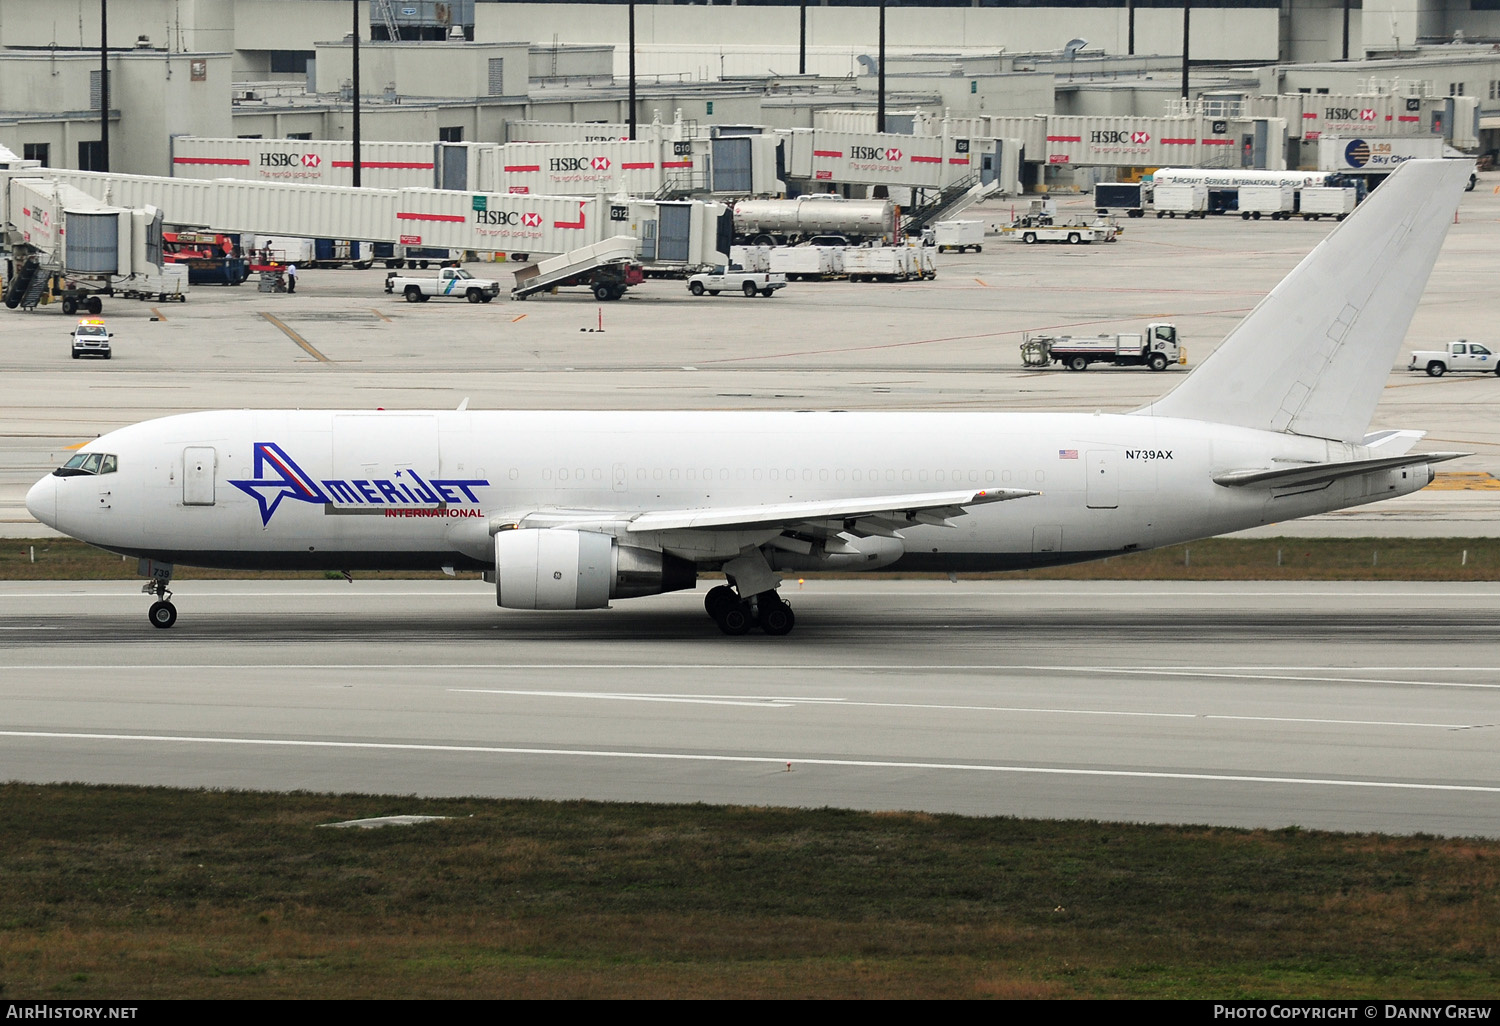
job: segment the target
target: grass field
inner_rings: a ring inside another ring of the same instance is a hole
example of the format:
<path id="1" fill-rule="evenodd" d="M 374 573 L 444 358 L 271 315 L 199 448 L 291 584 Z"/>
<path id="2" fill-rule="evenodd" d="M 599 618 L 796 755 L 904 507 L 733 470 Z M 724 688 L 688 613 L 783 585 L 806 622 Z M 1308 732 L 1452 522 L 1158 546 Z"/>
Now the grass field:
<path id="1" fill-rule="evenodd" d="M 1271 997 L 1492 998 L 1500 991 L 1500 842 L 1147 826 L 825 810 L 398 798 L 0 784 L 0 998 L 704 997 L 1193 998 Z M 395 813 L 451 817 L 407 828 L 321 829 L 331 822 Z"/>
<path id="2" fill-rule="evenodd" d="M 999 574 L 962 575 L 966 577 L 1011 577 L 1016 579 L 1127 580 L 1494 580 L 1500 577 L 1500 539 L 1483 538 L 1463 539 L 1214 539 L 1125 555 L 1073 566 Z M 0 580 L 64 580 L 135 579 L 137 562 L 70 539 L 42 540 L 7 539 L 0 547 Z M 178 580 L 221 578 L 316 579 L 331 575 L 318 573 L 251 573 L 179 567 L 175 572 Z M 358 576 L 388 578 L 433 577 L 436 572 L 363 574 Z M 804 576 L 871 576 L 808 574 Z"/>

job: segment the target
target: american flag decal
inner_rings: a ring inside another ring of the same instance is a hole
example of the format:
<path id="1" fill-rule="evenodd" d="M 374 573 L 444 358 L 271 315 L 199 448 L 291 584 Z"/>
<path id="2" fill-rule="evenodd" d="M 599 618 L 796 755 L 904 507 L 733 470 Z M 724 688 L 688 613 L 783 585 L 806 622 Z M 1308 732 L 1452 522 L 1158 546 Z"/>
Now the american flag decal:
<path id="1" fill-rule="evenodd" d="M 1078 451 L 1075 449 L 1063 449 L 1059 451 L 1059 459 L 1069 459 L 1074 460 L 1078 459 Z"/>

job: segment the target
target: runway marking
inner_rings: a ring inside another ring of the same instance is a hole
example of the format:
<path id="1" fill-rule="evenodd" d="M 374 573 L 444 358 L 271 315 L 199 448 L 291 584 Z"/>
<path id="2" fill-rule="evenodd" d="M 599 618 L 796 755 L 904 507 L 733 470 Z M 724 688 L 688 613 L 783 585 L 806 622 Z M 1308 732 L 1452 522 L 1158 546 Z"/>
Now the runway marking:
<path id="1" fill-rule="evenodd" d="M 500 746 L 327 741 L 166 735 L 113 734 L 30 731 L 0 731 L 0 737 L 46 740 L 78 740 L 408 752 L 426 752 L 493 755 L 520 755 L 674 762 L 693 762 L 783 766 L 789 760 L 802 767 L 867 768 L 900 770 L 923 769 L 945 771 L 1048 776 L 1065 776 L 1361 788 L 1487 794 L 1500 794 L 1500 786 L 1305 777 L 1258 776 L 1239 774 L 1066 768 L 999 764 L 949 763 L 890 760 L 811 758 L 795 756 L 744 756 L 579 749 L 555 749 Z"/>
<path id="2" fill-rule="evenodd" d="M 774 698 L 743 698 L 731 696 L 647 694 L 594 692 L 567 692 L 453 688 L 448 691 L 456 693 L 471 693 L 534 697 L 549 697 L 694 704 L 780 708 L 789 708 L 799 703 L 795 700 Z"/>
<path id="3" fill-rule="evenodd" d="M 334 362 L 319 351 L 298 333 L 278 318 L 268 312 L 260 312 L 260 316 L 280 330 L 296 344 L 320 363 L 330 364 Z"/>
<path id="4" fill-rule="evenodd" d="M 715 705 L 735 705 L 765 708 L 788 708 L 807 705 L 821 705 L 845 708 L 912 709 L 935 711 L 976 712 L 1184 719 L 1225 720 L 1256 722 L 1320 724 L 1338 726 L 1384 726 L 1464 730 L 1488 728 L 1495 724 L 1445 723 L 1414 721 L 1384 721 L 1297 717 L 1252 716 L 1248 715 L 1046 707 L 1020 707 L 919 703 L 875 702 L 823 697 L 670 694 L 666 693 L 596 692 L 449 688 L 452 693 L 487 694 L 514 696 L 628 701 L 693 703 Z"/>
<path id="5" fill-rule="evenodd" d="M 1086 715 L 1158 718 L 1198 718 L 1198 714 L 1185 713 L 1091 710 L 1056 708 L 872 702 L 834 698 L 786 696 L 726 696 L 654 693 L 537 691 L 490 689 L 465 689 L 451 688 L 451 692 L 541 697 L 603 699 L 627 701 L 655 701 L 747 706 L 769 708 L 787 708 L 803 705 L 829 705 L 844 708 L 894 708 L 942 711 L 965 711 Z"/>

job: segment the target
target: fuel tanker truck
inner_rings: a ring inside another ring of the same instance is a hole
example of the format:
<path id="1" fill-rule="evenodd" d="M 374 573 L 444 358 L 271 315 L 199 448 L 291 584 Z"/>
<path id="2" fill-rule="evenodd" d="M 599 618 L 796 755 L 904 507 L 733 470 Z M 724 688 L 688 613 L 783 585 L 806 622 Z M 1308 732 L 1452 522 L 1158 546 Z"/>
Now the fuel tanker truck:
<path id="1" fill-rule="evenodd" d="M 842 237 L 852 243 L 873 239 L 895 242 L 900 209 L 888 199 L 855 200 L 820 194 L 790 199 L 751 199 L 736 202 L 733 209 L 735 242 L 761 245 L 794 245 L 821 236 Z"/>

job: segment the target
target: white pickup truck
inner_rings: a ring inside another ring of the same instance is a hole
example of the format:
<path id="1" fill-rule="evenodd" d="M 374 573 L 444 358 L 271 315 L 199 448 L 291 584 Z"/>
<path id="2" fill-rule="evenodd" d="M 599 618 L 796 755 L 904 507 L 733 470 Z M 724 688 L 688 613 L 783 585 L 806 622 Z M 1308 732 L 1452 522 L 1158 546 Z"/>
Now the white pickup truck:
<path id="1" fill-rule="evenodd" d="M 1430 351 L 1412 351 L 1407 370 L 1425 370 L 1428 375 L 1438 377 L 1450 371 L 1472 371 L 1500 373 L 1500 363 L 1488 347 L 1461 339 L 1447 344 L 1446 349 Z"/>
<path id="2" fill-rule="evenodd" d="M 740 291 L 747 297 L 754 297 L 757 293 L 768 298 L 777 290 L 785 287 L 787 283 L 785 274 L 744 270 L 732 265 L 727 268 L 720 264 L 710 271 L 691 275 L 687 281 L 687 287 L 694 296 L 701 296 L 705 293 L 716 297 L 723 291 Z"/>
<path id="3" fill-rule="evenodd" d="M 384 289 L 387 294 L 401 293 L 408 303 L 424 302 L 434 296 L 458 298 L 465 298 L 469 303 L 491 302 L 500 291 L 500 284 L 497 280 L 476 278 L 463 268 L 446 267 L 441 269 L 436 277 L 414 277 L 402 276 L 393 271 L 387 274 Z"/>

